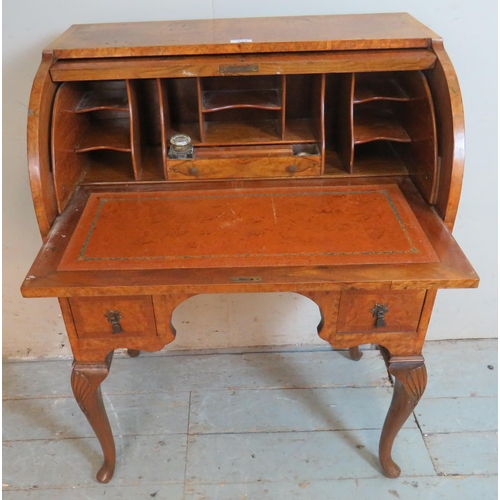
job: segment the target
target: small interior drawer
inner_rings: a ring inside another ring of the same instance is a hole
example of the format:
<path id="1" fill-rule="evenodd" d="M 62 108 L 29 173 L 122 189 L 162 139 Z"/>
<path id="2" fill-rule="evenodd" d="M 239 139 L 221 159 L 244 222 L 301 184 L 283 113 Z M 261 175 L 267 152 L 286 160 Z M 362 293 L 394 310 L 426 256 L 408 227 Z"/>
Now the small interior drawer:
<path id="1" fill-rule="evenodd" d="M 343 292 L 341 296 L 337 326 L 337 333 L 371 333 L 395 331 L 399 332 L 406 331 L 416 331 L 419 322 L 426 290 L 376 291 L 371 292 L 354 290 Z M 377 317 L 379 321 L 377 326 Z"/>
<path id="2" fill-rule="evenodd" d="M 148 296 L 128 296 L 126 297 L 81 297 L 69 299 L 71 309 L 78 337 L 82 338 L 141 337 L 156 335 L 156 326 L 152 298 Z"/>
<path id="3" fill-rule="evenodd" d="M 182 160 L 176 160 L 168 159 L 167 164 L 167 178 L 177 180 L 188 179 L 275 177 L 287 177 L 316 176 L 321 174 L 321 156 L 315 144 L 296 144 L 298 145 L 271 146 L 261 146 L 208 148 L 195 151 L 195 155 L 192 159 Z"/>

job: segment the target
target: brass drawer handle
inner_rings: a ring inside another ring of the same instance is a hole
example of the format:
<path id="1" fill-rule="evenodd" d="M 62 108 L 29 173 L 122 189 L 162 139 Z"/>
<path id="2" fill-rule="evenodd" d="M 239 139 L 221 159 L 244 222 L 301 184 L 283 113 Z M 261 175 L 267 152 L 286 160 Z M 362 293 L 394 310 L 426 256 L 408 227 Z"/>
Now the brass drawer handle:
<path id="1" fill-rule="evenodd" d="M 124 333 L 124 332 L 121 326 L 120 321 L 122 318 L 122 316 L 119 310 L 115 311 L 111 310 L 107 310 L 109 311 L 104 315 L 108 320 L 111 324 L 112 328 L 112 333 L 115 334 L 120 333 Z"/>
<path id="2" fill-rule="evenodd" d="M 389 312 L 389 310 L 385 304 L 380 304 L 376 303 L 373 309 L 370 310 L 370 311 L 375 319 L 374 328 L 386 327 L 385 318 L 385 314 Z"/>

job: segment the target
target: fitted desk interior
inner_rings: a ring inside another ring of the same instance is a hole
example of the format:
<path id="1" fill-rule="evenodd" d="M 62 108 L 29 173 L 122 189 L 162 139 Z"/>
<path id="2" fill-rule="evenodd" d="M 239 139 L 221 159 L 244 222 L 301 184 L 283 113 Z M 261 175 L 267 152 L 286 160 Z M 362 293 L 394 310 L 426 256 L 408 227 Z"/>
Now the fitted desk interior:
<path id="1" fill-rule="evenodd" d="M 103 447 L 104 463 L 97 476 L 102 483 L 111 480 L 115 465 L 115 449 L 99 386 L 108 374 L 114 349 L 126 347 L 131 355 L 161 349 L 176 338 L 171 316 L 178 304 L 199 293 L 292 291 L 308 297 L 318 305 L 322 319 L 317 333 L 335 348 L 349 348 L 352 359 L 360 359 L 360 344 L 377 344 L 395 381 L 394 394 L 382 433 L 379 452 L 383 473 L 394 478 L 401 472 L 390 456 L 394 438 L 425 390 L 426 373 L 422 349 L 437 289 L 478 286 L 478 278 L 451 234 L 459 202 L 463 164 L 463 113 L 457 79 L 439 37 L 406 14 L 190 21 L 73 26 L 46 49 L 32 89 L 28 122 L 28 155 L 32 193 L 43 245 L 21 288 L 25 297 L 58 297 L 75 359 L 71 378 L 74 395 Z"/>

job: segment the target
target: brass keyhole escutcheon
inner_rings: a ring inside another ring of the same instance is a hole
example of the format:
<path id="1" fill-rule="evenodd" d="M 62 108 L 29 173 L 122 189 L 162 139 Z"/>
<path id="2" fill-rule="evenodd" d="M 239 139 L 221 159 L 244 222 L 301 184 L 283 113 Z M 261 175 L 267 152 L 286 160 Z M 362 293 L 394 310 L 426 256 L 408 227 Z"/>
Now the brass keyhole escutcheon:
<path id="1" fill-rule="evenodd" d="M 385 316 L 389 311 L 389 310 L 385 304 L 380 304 L 376 303 L 374 307 L 370 311 L 375 319 L 374 327 L 377 328 L 385 327 L 387 326 L 385 322 Z"/>
<path id="2" fill-rule="evenodd" d="M 119 310 L 115 311 L 111 310 L 108 310 L 106 314 L 103 315 L 108 319 L 108 320 L 111 324 L 112 328 L 112 333 L 115 334 L 119 333 L 123 333 L 123 330 L 121 326 L 120 321 L 122 318 L 122 316 Z"/>

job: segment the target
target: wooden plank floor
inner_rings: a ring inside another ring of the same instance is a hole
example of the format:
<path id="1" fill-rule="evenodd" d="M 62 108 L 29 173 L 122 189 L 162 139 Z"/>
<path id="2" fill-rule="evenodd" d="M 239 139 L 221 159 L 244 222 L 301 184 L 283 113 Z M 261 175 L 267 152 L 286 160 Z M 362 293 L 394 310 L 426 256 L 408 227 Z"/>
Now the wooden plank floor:
<path id="1" fill-rule="evenodd" d="M 348 360 L 345 353 L 317 347 L 251 352 L 141 354 L 140 358 L 115 357 L 109 378 L 103 383 L 103 392 L 116 441 L 118 460 L 114 479 L 107 485 L 100 485 L 93 478 L 101 462 L 98 443 L 71 395 L 69 380 L 71 361 L 3 362 L 3 498 L 7 500 L 139 499 L 144 498 L 184 500 L 218 499 L 350 499 L 354 498 L 463 500 L 497 498 L 497 340 L 428 342 L 424 352 L 429 373 L 429 385 L 421 402 L 400 433 L 394 447 L 394 456 L 404 472 L 396 481 L 382 477 L 376 456 L 379 434 L 393 391 L 378 350 L 366 350 L 360 362 Z"/>

